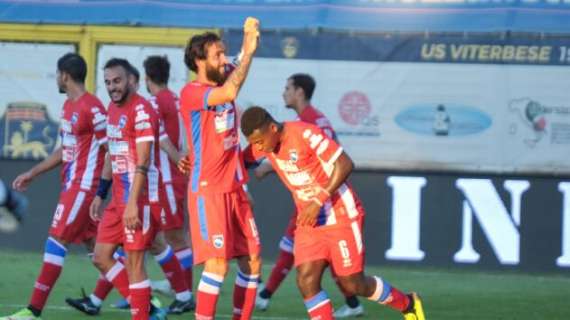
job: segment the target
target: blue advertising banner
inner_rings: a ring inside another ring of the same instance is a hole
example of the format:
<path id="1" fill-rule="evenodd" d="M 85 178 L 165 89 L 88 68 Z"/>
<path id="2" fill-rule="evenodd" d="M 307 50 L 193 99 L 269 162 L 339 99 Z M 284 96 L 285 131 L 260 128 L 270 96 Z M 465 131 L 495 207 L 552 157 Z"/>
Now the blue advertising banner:
<path id="1" fill-rule="evenodd" d="M 562 0 L 497 0 L 493 1 L 481 0 L 309 0 L 227 0 L 223 1 L 207 0 L 164 0 L 148 1 L 126 0 L 76 0 L 72 1 L 12 0 L 1 0 L 0 5 L 0 21 L 15 23 L 85 24 L 94 25 L 133 25 L 202 28 L 241 28 L 245 17 L 254 16 L 260 19 L 264 29 L 295 29 L 322 28 L 334 30 L 425 32 L 482 32 L 503 31 L 561 33 L 570 33 L 570 3 Z"/>
<path id="2" fill-rule="evenodd" d="M 406 34 L 402 33 L 349 33 L 326 31 L 313 33 L 289 31 L 268 31 L 262 33 L 262 42 L 256 57 L 328 60 L 406 62 L 466 63 L 485 64 L 559 65 L 570 65 L 570 36 L 547 36 L 538 34 L 492 33 L 467 34 L 455 33 Z M 231 30 L 226 33 L 226 41 L 230 44 L 229 53 L 238 52 L 241 45 L 242 30 Z"/>

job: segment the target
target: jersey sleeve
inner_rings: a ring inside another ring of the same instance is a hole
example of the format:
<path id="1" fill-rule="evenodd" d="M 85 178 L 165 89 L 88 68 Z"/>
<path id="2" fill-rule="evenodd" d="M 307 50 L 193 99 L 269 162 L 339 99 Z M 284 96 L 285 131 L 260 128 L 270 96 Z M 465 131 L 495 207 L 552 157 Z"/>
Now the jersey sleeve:
<path id="1" fill-rule="evenodd" d="M 155 132 L 159 130 L 158 126 L 158 117 L 155 111 L 150 105 L 140 104 L 135 107 L 134 121 L 134 125 L 135 139 L 136 143 L 151 141 L 151 142 L 155 140 Z"/>
<path id="2" fill-rule="evenodd" d="M 326 134 L 322 129 L 316 126 L 312 126 L 304 129 L 302 135 L 304 143 L 313 151 L 320 160 L 329 165 L 333 164 L 343 152 L 343 148 Z"/>
<path id="3" fill-rule="evenodd" d="M 209 107 L 207 103 L 209 94 L 213 88 L 211 87 L 203 86 L 195 83 L 191 83 L 186 87 L 185 87 L 181 93 L 180 104 L 180 108 L 181 112 L 196 111 L 205 110 Z"/>
<path id="4" fill-rule="evenodd" d="M 90 117 L 94 132 L 95 138 L 100 145 L 108 143 L 107 142 L 106 130 L 107 124 L 107 118 L 106 111 L 101 104 L 91 107 L 90 112 Z"/>

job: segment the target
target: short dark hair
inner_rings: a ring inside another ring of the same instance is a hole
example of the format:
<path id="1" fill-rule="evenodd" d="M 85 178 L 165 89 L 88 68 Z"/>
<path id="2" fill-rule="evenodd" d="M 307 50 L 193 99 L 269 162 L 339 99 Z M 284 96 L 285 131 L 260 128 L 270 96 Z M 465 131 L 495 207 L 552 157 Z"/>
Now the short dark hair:
<path id="1" fill-rule="evenodd" d="M 60 73 L 63 72 L 67 73 L 72 79 L 74 81 L 78 83 L 84 83 L 86 78 L 87 70 L 87 65 L 85 61 L 79 54 L 75 53 L 67 53 L 57 60 L 57 68 Z"/>
<path id="2" fill-rule="evenodd" d="M 166 56 L 162 56 L 154 55 L 146 58 L 143 64 L 145 69 L 146 76 L 153 82 L 159 85 L 164 85 L 168 83 L 170 72 L 170 64 Z"/>
<path id="3" fill-rule="evenodd" d="M 296 73 L 298 74 L 294 74 L 288 79 L 291 79 L 294 87 L 297 88 L 301 88 L 303 91 L 307 100 L 311 100 L 312 97 L 316 86 L 316 83 L 313 77 L 308 74 L 300 73 Z"/>
<path id="4" fill-rule="evenodd" d="M 197 72 L 197 66 L 194 59 L 204 60 L 207 56 L 206 47 L 211 44 L 222 40 L 216 33 L 210 32 L 205 32 L 205 33 L 198 35 L 193 36 L 189 41 L 186 47 L 185 52 L 184 60 L 187 67 L 192 71 Z"/>
<path id="5" fill-rule="evenodd" d="M 133 74 L 133 68 L 131 64 L 125 59 L 119 58 L 110 58 L 106 63 L 103 68 L 103 69 L 107 69 L 117 67 L 119 66 L 123 68 L 127 74 Z M 135 72 L 139 73 L 137 72 L 135 68 Z"/>
<path id="6" fill-rule="evenodd" d="M 257 106 L 252 106 L 243 113 L 241 117 L 241 129 L 243 134 L 248 138 L 255 130 L 260 129 L 271 123 L 275 123 L 275 121 L 271 115 L 264 108 Z"/>
<path id="7" fill-rule="evenodd" d="M 140 73 L 137 68 L 133 66 L 133 65 L 129 63 L 130 68 L 127 71 L 132 75 L 133 75 L 137 83 L 140 81 Z"/>

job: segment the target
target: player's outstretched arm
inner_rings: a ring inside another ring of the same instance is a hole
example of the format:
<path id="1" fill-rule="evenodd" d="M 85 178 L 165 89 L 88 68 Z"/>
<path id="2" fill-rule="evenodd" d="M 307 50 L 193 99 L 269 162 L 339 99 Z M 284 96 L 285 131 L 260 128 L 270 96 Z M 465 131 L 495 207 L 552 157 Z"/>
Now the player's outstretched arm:
<path id="1" fill-rule="evenodd" d="M 241 51 L 243 54 L 238 65 L 225 82 L 223 86 L 213 89 L 211 93 L 208 96 L 208 105 L 211 106 L 220 105 L 235 100 L 247 76 L 253 57 L 258 46 L 259 38 L 259 20 L 248 16 L 244 24 L 244 36 Z"/>
<path id="2" fill-rule="evenodd" d="M 61 164 L 62 160 L 62 148 L 60 147 L 53 151 L 51 155 L 33 167 L 29 170 L 21 174 L 13 181 L 12 186 L 14 190 L 21 191 L 25 191 L 33 179 L 38 176 L 46 172 L 51 170 Z"/>

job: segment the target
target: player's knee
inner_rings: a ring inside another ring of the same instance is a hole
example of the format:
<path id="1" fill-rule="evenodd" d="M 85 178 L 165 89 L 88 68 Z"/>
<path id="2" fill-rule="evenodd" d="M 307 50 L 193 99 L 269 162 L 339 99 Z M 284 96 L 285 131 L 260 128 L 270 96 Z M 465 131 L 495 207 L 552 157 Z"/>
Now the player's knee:
<path id="1" fill-rule="evenodd" d="M 186 239 L 186 237 L 184 231 L 180 229 L 174 229 L 176 230 L 171 230 L 165 233 L 166 242 L 172 247 L 175 251 L 187 248 L 188 246 Z"/>
<path id="2" fill-rule="evenodd" d="M 262 261 L 261 257 L 257 255 L 252 255 L 254 256 L 248 256 L 240 257 L 238 260 L 239 267 L 241 272 L 246 274 L 255 275 L 259 274 L 261 270 Z"/>
<path id="3" fill-rule="evenodd" d="M 221 258 L 212 258 L 214 259 L 210 259 L 205 262 L 204 271 L 206 272 L 213 273 L 220 276 L 225 277 L 228 271 L 228 264 L 226 260 Z"/>
<path id="4" fill-rule="evenodd" d="M 344 291 L 344 293 L 348 295 L 352 295 L 367 296 L 367 286 L 366 282 L 364 278 L 358 275 L 352 275 L 354 276 L 338 277 L 338 281 L 340 285 Z"/>
<path id="5" fill-rule="evenodd" d="M 155 239 L 153 240 L 149 249 L 149 252 L 154 256 L 161 254 L 166 249 L 168 245 L 163 234 L 162 233 L 158 233 L 155 237 Z"/>
<path id="6" fill-rule="evenodd" d="M 313 273 L 309 272 L 304 272 L 297 269 L 297 284 L 305 299 L 306 298 L 310 297 L 320 292 L 320 280 L 319 276 Z"/>
<path id="7" fill-rule="evenodd" d="M 108 256 L 108 255 L 100 251 L 95 250 L 92 257 L 92 261 L 96 268 L 102 272 L 105 272 L 112 267 L 113 263 L 113 261 L 112 256 Z"/>

